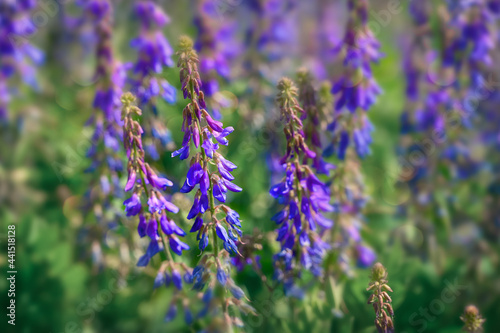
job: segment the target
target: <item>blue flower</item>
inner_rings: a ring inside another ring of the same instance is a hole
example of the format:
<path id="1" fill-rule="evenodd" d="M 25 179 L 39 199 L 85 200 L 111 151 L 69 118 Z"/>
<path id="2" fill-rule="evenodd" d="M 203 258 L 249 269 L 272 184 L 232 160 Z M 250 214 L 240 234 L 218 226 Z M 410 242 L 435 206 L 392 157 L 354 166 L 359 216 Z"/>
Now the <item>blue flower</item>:
<path id="1" fill-rule="evenodd" d="M 130 198 L 125 200 L 124 203 L 126 212 L 126 216 L 128 216 L 128 217 L 137 215 L 141 210 L 142 207 L 139 196 L 135 192 Z"/>
<path id="2" fill-rule="evenodd" d="M 164 319 L 165 322 L 169 322 L 175 319 L 175 318 L 177 314 L 177 307 L 175 304 L 171 304 L 167 313 Z"/>
<path id="3" fill-rule="evenodd" d="M 190 248 L 188 245 L 180 241 L 177 237 L 173 236 L 169 238 L 170 249 L 171 248 L 173 252 L 180 256 L 181 254 L 182 256 L 182 251 L 187 250 Z"/>

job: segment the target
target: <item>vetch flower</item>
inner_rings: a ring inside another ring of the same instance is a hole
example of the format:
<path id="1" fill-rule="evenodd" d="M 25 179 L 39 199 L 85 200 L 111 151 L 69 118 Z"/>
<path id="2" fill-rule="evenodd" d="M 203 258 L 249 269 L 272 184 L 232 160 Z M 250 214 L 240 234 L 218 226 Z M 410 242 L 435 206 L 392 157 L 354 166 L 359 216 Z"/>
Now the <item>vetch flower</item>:
<path id="1" fill-rule="evenodd" d="M 135 116 L 140 116 L 142 113 L 139 108 L 133 105 L 135 98 L 132 94 L 127 93 L 122 96 L 121 100 L 123 104 L 123 140 L 125 149 L 129 159 L 127 168 L 129 175 L 129 180 L 126 186 L 126 190 L 132 190 L 132 194 L 130 198 L 125 200 L 124 204 L 126 208 L 127 216 L 131 216 L 140 215 L 138 230 L 139 235 L 142 237 L 146 234 L 151 238 L 151 244 L 157 245 L 159 241 L 167 252 L 166 243 L 170 244 L 170 249 L 176 254 L 181 255 L 183 251 L 189 249 L 189 246 L 181 241 L 174 234 L 180 236 L 184 236 L 184 231 L 176 225 L 174 221 L 168 217 L 168 213 L 178 213 L 178 208 L 170 202 L 161 191 L 164 191 L 166 187 L 172 186 L 172 182 L 163 177 L 159 177 L 144 159 L 144 152 L 141 137 L 143 132 L 139 122 L 134 119 Z M 141 198 L 143 192 L 147 199 L 148 208 L 145 212 Z M 150 254 L 146 253 L 149 259 L 153 256 Z M 152 251 L 154 256 L 158 251 Z M 144 263 L 145 259 L 141 261 Z"/>
<path id="2" fill-rule="evenodd" d="M 140 23 L 139 35 L 130 42 L 131 47 L 137 52 L 137 58 L 131 69 L 133 74 L 129 81 L 132 91 L 137 95 L 141 108 L 148 111 L 144 116 L 145 131 L 147 135 L 145 139 L 148 154 L 154 159 L 159 159 L 158 147 L 169 147 L 172 142 L 170 131 L 164 126 L 164 121 L 158 116 L 157 105 L 157 100 L 162 99 L 171 105 L 176 102 L 176 90 L 162 75 L 165 68 L 173 67 L 174 63 L 172 59 L 173 49 L 164 35 L 162 29 L 171 21 L 159 4 L 150 0 L 136 0 L 134 6 L 134 12 Z"/>
<path id="3" fill-rule="evenodd" d="M 336 51 L 343 56 L 344 71 L 340 78 L 336 80 L 332 88 L 332 93 L 339 96 L 335 103 L 335 113 L 332 122 L 328 128 L 332 133 L 333 140 L 330 146 L 326 148 L 327 156 L 336 152 L 337 157 L 342 161 L 345 157 L 346 149 L 352 145 L 356 145 L 356 151 L 361 158 L 365 157 L 370 151 L 368 146 L 372 142 L 370 133 L 373 127 L 364 111 L 368 111 L 375 102 L 377 97 L 381 93 L 381 89 L 373 76 L 371 68 L 372 64 L 376 63 L 384 56 L 380 51 L 380 44 L 367 24 L 368 2 L 364 0 L 348 0 L 348 7 L 350 12 L 346 30 L 343 41 L 337 46 Z"/>
<path id="4" fill-rule="evenodd" d="M 231 266 L 230 253 L 239 255 L 236 244 L 242 235 L 239 214 L 224 204 L 228 201 L 227 191 L 238 192 L 243 190 L 231 182 L 235 179 L 230 173 L 236 169 L 236 165 L 223 157 L 219 151 L 220 145 L 228 145 L 227 136 L 234 131 L 232 127 L 224 128 L 223 123 L 212 118 L 206 109 L 205 95 L 198 69 L 199 59 L 192 42 L 188 37 L 181 37 L 179 42 L 178 63 L 180 70 L 180 79 L 184 97 L 190 101 L 183 110 L 183 121 L 182 130 L 185 135 L 180 149 L 172 153 L 172 157 L 179 156 L 181 160 L 189 159 L 191 152 L 195 152 L 190 159 L 190 164 L 186 179 L 180 191 L 186 193 L 195 191 L 193 204 L 187 216 L 189 220 L 195 220 L 190 232 L 197 232 L 198 247 L 201 251 L 205 251 L 211 240 L 213 253 L 203 255 L 193 273 L 193 289 L 200 291 L 206 290 L 203 299 L 205 306 L 197 316 L 204 317 L 210 313 L 217 314 L 222 309 L 225 319 L 221 330 L 228 330 L 240 318 L 231 316 L 227 311 L 227 304 L 231 304 L 241 311 L 244 307 L 241 292 L 230 276 Z M 226 290 L 238 290 L 237 295 L 226 296 Z M 219 250 L 219 240 L 223 242 L 223 250 Z M 214 295 L 213 290 L 226 289 Z M 216 205 L 215 199 L 222 204 Z M 194 146 L 193 151 L 190 144 Z"/>
<path id="5" fill-rule="evenodd" d="M 277 213 L 273 219 L 279 226 L 277 240 L 281 243 L 282 252 L 274 256 L 275 264 L 275 277 L 284 284 L 286 293 L 292 290 L 296 290 L 295 280 L 299 275 L 302 268 L 309 270 L 318 277 L 322 274 L 322 259 L 330 246 L 321 240 L 321 233 L 333 225 L 323 214 L 334 209 L 329 203 L 330 199 L 328 187 L 316 177 L 307 162 L 316 158 L 316 153 L 308 148 L 303 128 L 302 119 L 306 117 L 304 110 L 299 105 L 297 100 L 298 90 L 289 78 L 283 78 L 278 84 L 277 103 L 281 112 L 281 117 L 285 124 L 284 131 L 287 142 L 286 153 L 281 161 L 285 169 L 285 177 L 271 188 L 270 193 L 283 207 L 281 212 Z"/>

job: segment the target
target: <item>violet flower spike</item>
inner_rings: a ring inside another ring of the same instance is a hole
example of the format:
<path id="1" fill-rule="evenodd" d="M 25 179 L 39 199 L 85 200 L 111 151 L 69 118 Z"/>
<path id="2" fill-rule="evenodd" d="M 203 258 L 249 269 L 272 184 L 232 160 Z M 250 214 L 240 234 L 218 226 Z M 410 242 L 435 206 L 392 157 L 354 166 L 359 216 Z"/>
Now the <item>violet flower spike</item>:
<path id="1" fill-rule="evenodd" d="M 242 290 L 236 286 L 231 276 L 231 261 L 230 254 L 240 255 L 236 243 L 240 241 L 242 235 L 239 214 L 227 206 L 228 191 L 239 193 L 242 189 L 233 183 L 234 177 L 231 173 L 236 169 L 236 165 L 222 156 L 219 151 L 220 145 L 228 145 L 227 136 L 233 131 L 232 127 L 224 128 L 223 123 L 212 118 L 206 109 L 205 97 L 198 67 L 199 59 L 192 42 L 187 36 L 179 39 L 178 64 L 183 94 L 190 101 L 183 111 L 183 127 L 184 137 L 181 148 L 172 153 L 172 157 L 179 156 L 181 160 L 191 157 L 186 179 L 181 189 L 183 193 L 194 192 L 194 202 L 186 218 L 194 221 L 190 232 L 197 232 L 198 248 L 204 252 L 211 242 L 213 253 L 204 254 L 193 272 L 193 290 L 204 291 L 203 301 L 205 305 L 198 316 L 203 317 L 212 312 L 216 314 L 223 310 L 225 319 L 220 329 L 225 332 L 236 322 L 242 322 L 237 316 L 233 318 L 227 311 L 226 298 L 231 300 L 232 304 L 240 309 L 252 309 L 242 299 L 244 295 Z M 215 288 L 223 288 L 224 292 L 213 294 Z M 219 240 L 223 242 L 223 249 L 219 250 Z M 195 147 L 192 151 L 191 144 Z M 216 200 L 221 203 L 217 205 Z"/>
<path id="2" fill-rule="evenodd" d="M 332 227 L 333 223 L 322 214 L 334 210 L 330 203 L 329 187 L 318 179 L 307 163 L 316 157 L 315 153 L 311 153 L 306 141 L 301 118 L 305 115 L 297 100 L 298 91 L 293 82 L 287 78 L 283 78 L 278 84 L 277 103 L 281 112 L 281 117 L 285 124 L 284 131 L 287 142 L 287 152 L 281 160 L 285 166 L 285 177 L 277 184 L 272 187 L 270 193 L 283 206 L 282 211 L 275 215 L 273 219 L 279 226 L 277 240 L 281 243 L 282 251 L 274 256 L 275 266 L 275 278 L 282 283 L 288 296 L 300 297 L 303 295 L 295 281 L 303 268 L 309 270 L 316 276 L 320 276 L 322 272 L 322 260 L 330 246 L 321 239 L 321 232 Z"/>
<path id="3" fill-rule="evenodd" d="M 126 191 L 132 191 L 132 196 L 124 202 L 126 208 L 127 216 L 139 216 L 138 234 L 142 237 L 146 235 L 150 237 L 150 245 L 147 252 L 139 261 L 138 266 L 146 266 L 152 257 L 163 249 L 170 258 L 170 251 L 166 248 L 167 240 L 172 251 L 180 256 L 184 250 L 190 249 L 188 245 L 182 242 L 177 236 L 184 236 L 184 231 L 176 225 L 174 221 L 169 218 L 169 213 L 177 214 L 178 208 L 168 200 L 162 192 L 168 186 L 172 186 L 172 182 L 164 177 L 159 177 L 144 159 L 145 152 L 142 147 L 141 137 L 142 129 L 138 121 L 133 118 L 141 115 L 142 111 L 133 104 L 137 99 L 130 93 L 126 93 L 121 98 L 123 106 L 122 118 L 124 123 L 123 132 L 123 139 L 125 150 L 130 152 L 128 156 L 129 160 L 127 169 L 129 174 L 129 179 L 126 186 Z M 148 210 L 144 209 L 141 199 L 143 192 L 147 199 Z"/>

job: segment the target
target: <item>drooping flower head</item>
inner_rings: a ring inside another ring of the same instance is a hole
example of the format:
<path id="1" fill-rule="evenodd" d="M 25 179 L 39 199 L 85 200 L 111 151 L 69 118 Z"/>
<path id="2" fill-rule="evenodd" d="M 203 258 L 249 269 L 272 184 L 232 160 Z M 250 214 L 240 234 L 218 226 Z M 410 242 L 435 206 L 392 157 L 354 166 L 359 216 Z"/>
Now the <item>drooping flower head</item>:
<path id="1" fill-rule="evenodd" d="M 249 10 L 242 11 L 245 17 L 241 18 L 243 20 L 251 18 L 250 24 L 246 33 L 246 41 L 247 47 L 250 51 L 245 63 L 245 68 L 249 71 L 249 75 L 256 79 L 253 83 L 258 86 L 250 88 L 260 93 L 260 87 L 262 79 L 274 85 L 283 75 L 292 74 L 290 71 L 291 56 L 296 55 L 298 50 L 297 43 L 299 32 L 297 23 L 298 5 L 296 0 L 253 0 L 244 2 L 249 6 Z M 253 16 L 247 14 L 252 12 Z"/>
<path id="2" fill-rule="evenodd" d="M 166 246 L 170 246 L 171 251 L 180 256 L 184 250 L 190 249 L 188 245 L 182 242 L 179 238 L 185 235 L 184 231 L 172 220 L 168 213 L 177 213 L 178 209 L 163 193 L 167 187 L 174 185 L 166 178 L 158 176 L 152 168 L 144 159 L 144 150 L 141 137 L 143 131 L 138 121 L 133 118 L 141 115 L 142 111 L 133 104 L 136 99 L 131 93 L 125 93 L 121 99 L 123 106 L 123 140 L 128 159 L 128 179 L 124 191 L 132 191 L 132 195 L 124 201 L 126 216 L 139 216 L 138 233 L 140 237 L 148 236 L 150 240 L 147 252 L 139 259 L 138 266 L 146 266 L 154 255 L 163 250 L 170 253 Z M 143 194 L 147 201 L 147 210 L 145 209 L 142 200 Z"/>
<path id="3" fill-rule="evenodd" d="M 277 184 L 271 187 L 270 194 L 283 206 L 281 211 L 274 215 L 273 219 L 279 227 L 277 239 L 281 244 L 281 252 L 274 256 L 275 266 L 275 278 L 284 284 L 286 295 L 301 297 L 301 293 L 294 281 L 300 276 L 301 269 L 310 270 L 315 276 L 320 276 L 322 272 L 322 260 L 329 247 L 321 238 L 321 233 L 333 226 L 333 222 L 324 215 L 327 212 L 333 212 L 333 207 L 329 204 L 330 199 L 328 187 L 321 181 L 317 177 L 308 164 L 308 160 L 313 160 L 316 156 L 315 152 L 309 148 L 306 141 L 301 118 L 304 114 L 304 110 L 299 106 L 297 99 L 298 92 L 293 82 L 287 78 L 283 78 L 278 84 L 277 103 L 281 113 L 281 117 L 285 125 L 284 130 L 286 141 L 286 153 L 280 161 L 285 170 L 285 177 Z"/>
<path id="4" fill-rule="evenodd" d="M 451 16 L 449 24 L 452 37 L 450 42 L 446 44 L 443 60 L 443 65 L 452 67 L 456 71 L 457 78 L 462 70 L 466 70 L 466 77 L 470 82 L 470 89 L 477 89 L 482 81 L 483 72 L 487 67 L 492 65 L 492 60 L 489 52 L 494 48 L 494 37 L 489 26 L 492 21 L 492 18 L 487 5 L 485 1 L 477 0 L 473 1 L 465 1 L 458 4 L 451 0 L 447 6 Z"/>
<path id="5" fill-rule="evenodd" d="M 125 93 L 121 99 L 123 104 L 124 138 L 124 145 L 128 158 L 128 179 L 124 190 L 132 193 L 130 197 L 124 201 L 126 216 L 138 216 L 137 233 L 142 238 L 147 237 L 149 242 L 146 253 L 139 258 L 137 265 L 141 267 L 148 265 L 153 257 L 159 254 L 162 260 L 154 281 L 153 289 L 163 286 L 173 286 L 173 294 L 164 320 L 168 322 L 174 319 L 178 312 L 178 308 L 182 306 L 186 323 L 191 324 L 193 320 L 192 309 L 193 300 L 189 288 L 184 288 L 184 284 L 193 284 L 194 271 L 184 263 L 173 259 L 171 251 L 180 257 L 185 251 L 191 248 L 179 238 L 185 236 L 185 232 L 172 218 L 172 214 L 176 214 L 179 210 L 164 192 L 166 188 L 173 185 L 171 181 L 164 177 L 159 176 L 144 159 L 145 154 L 141 138 L 143 131 L 139 123 L 135 118 L 143 113 L 134 103 L 137 99 L 130 93 Z"/>
<path id="6" fill-rule="evenodd" d="M 334 85 L 332 92 L 339 95 L 334 109 L 338 111 L 345 107 L 352 113 L 360 108 L 366 111 L 371 107 L 376 100 L 376 98 L 381 92 L 380 88 L 373 76 L 371 68 L 373 63 L 377 63 L 383 55 L 380 51 L 380 44 L 367 24 L 368 12 L 368 2 L 365 0 L 348 0 L 349 12 L 349 17 L 345 34 L 344 39 L 341 44 L 337 47 L 337 52 L 342 52 L 344 69 L 343 75 L 338 79 Z"/>
<path id="7" fill-rule="evenodd" d="M 183 126 L 184 138 L 180 149 L 172 153 L 172 157 L 179 156 L 181 160 L 189 159 L 192 146 L 195 150 L 191 157 L 186 179 L 181 189 L 184 194 L 195 191 L 193 204 L 187 216 L 187 220 L 195 220 L 190 232 L 196 232 L 200 250 L 204 251 L 212 240 L 212 254 L 204 254 L 193 272 L 194 290 L 204 291 L 203 301 L 206 305 L 198 317 L 210 314 L 210 319 L 217 328 L 227 330 L 234 325 L 240 325 L 241 321 L 238 316 L 232 316 L 228 311 L 228 304 L 246 314 L 251 308 L 244 301 L 244 292 L 232 281 L 230 254 L 239 254 L 236 244 L 242 237 L 240 215 L 227 205 L 228 191 L 239 193 L 242 189 L 233 183 L 234 176 L 230 173 L 238 167 L 219 152 L 219 145 L 228 145 L 227 136 L 234 131 L 232 127 L 224 128 L 221 122 L 213 119 L 206 109 L 205 97 L 198 68 L 199 60 L 192 41 L 186 36 L 179 39 L 178 64 L 184 98 L 190 100 L 183 112 Z M 218 316 L 222 311 L 224 320 L 220 321 Z M 219 239 L 224 249 L 219 251 Z M 232 296 L 226 297 L 227 290 Z M 216 204 L 216 200 L 221 204 Z"/>

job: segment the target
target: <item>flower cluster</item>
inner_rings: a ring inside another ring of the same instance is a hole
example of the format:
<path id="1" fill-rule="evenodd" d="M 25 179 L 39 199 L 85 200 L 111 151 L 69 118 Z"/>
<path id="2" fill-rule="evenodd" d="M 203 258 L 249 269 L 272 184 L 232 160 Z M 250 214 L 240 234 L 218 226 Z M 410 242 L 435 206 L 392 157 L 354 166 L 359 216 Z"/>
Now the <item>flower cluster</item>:
<path id="1" fill-rule="evenodd" d="M 327 129 L 333 133 L 333 142 L 324 153 L 328 156 L 335 153 L 341 161 L 345 158 L 346 149 L 351 145 L 355 146 L 358 156 L 364 157 L 370 153 L 369 147 L 372 141 L 371 136 L 374 127 L 364 113 L 356 112 L 360 109 L 367 111 L 375 102 L 381 90 L 374 78 L 371 69 L 372 63 L 377 63 L 383 55 L 380 51 L 380 45 L 367 23 L 368 13 L 368 3 L 364 0 L 348 0 L 350 14 L 344 38 L 337 48 L 336 52 L 342 52 L 344 69 L 342 76 L 333 84 L 332 93 L 339 96 L 335 104 L 336 113 L 333 120 Z M 349 112 L 342 112 L 345 108 Z"/>
<path id="2" fill-rule="evenodd" d="M 160 6 L 153 1 L 148 0 L 144 1 L 140 0 L 135 2 L 135 13 L 140 22 L 140 35 L 131 41 L 131 46 L 137 51 L 138 57 L 132 67 L 134 76 L 130 81 L 132 91 L 138 96 L 139 102 L 143 109 L 150 108 L 153 114 L 146 116 L 145 129 L 148 136 L 145 146 L 147 152 L 154 159 L 158 159 L 159 155 L 156 142 L 159 142 L 162 147 L 165 147 L 171 143 L 171 135 L 168 129 L 164 125 L 164 121 L 158 118 L 157 99 L 161 98 L 170 104 L 175 103 L 176 97 L 176 90 L 162 75 L 165 68 L 173 67 L 174 63 L 172 59 L 173 53 L 173 49 L 164 35 L 162 31 L 163 27 L 170 22 L 170 19 Z"/>
<path id="3" fill-rule="evenodd" d="M 37 4 L 36 0 L 18 1 L 7 0 L 0 3 L 0 121 L 6 121 L 8 118 L 8 106 L 17 85 L 10 86 L 9 82 L 18 78 L 33 88 L 37 88 L 35 65 L 39 65 L 44 61 L 44 57 L 43 53 L 29 42 L 27 37 L 29 37 L 36 33 L 37 29 L 30 19 L 30 14 Z"/>
<path id="4" fill-rule="evenodd" d="M 404 65 L 407 83 L 407 103 L 401 119 L 401 130 L 402 136 L 400 151 L 405 155 L 401 157 L 405 164 L 409 161 L 412 173 L 403 175 L 411 191 L 411 197 L 407 204 L 417 209 L 405 211 L 414 214 L 412 218 L 418 227 L 428 232 L 435 229 L 433 214 L 439 209 L 441 217 L 447 216 L 449 207 L 439 200 L 443 198 L 452 201 L 456 195 L 455 187 L 463 185 L 463 180 L 472 177 L 480 171 L 481 166 L 472 153 L 470 145 L 476 135 L 471 130 L 477 113 L 475 109 L 479 93 L 485 88 L 484 71 L 490 64 L 490 53 L 492 47 L 491 34 L 489 27 L 490 14 L 485 3 L 481 1 L 458 2 L 453 0 L 440 7 L 435 18 L 439 23 L 436 29 L 432 30 L 429 17 L 432 9 L 429 1 L 421 1 L 409 7 L 414 23 L 414 33 L 408 55 Z M 435 240 L 429 238 L 429 247 L 438 246 Z M 419 156 L 419 162 L 415 163 L 415 156 Z"/>
<path id="5" fill-rule="evenodd" d="M 213 314 L 210 318 L 212 322 L 207 329 L 216 331 L 221 329 L 228 330 L 234 325 L 241 326 L 241 319 L 228 313 L 229 307 L 235 307 L 245 314 L 253 309 L 244 302 L 244 293 L 234 282 L 230 276 L 231 268 L 230 253 L 238 254 L 237 243 L 242 235 L 240 215 L 226 205 L 228 191 L 239 192 L 243 189 L 232 183 L 234 177 L 231 173 L 238 166 L 223 157 L 219 150 L 219 144 L 228 145 L 227 137 L 233 130 L 232 126 L 224 128 L 221 122 L 213 119 L 206 110 L 205 99 L 198 67 L 199 60 L 192 41 L 187 37 L 181 37 L 179 43 L 178 64 L 184 97 L 190 101 L 183 111 L 183 126 L 184 138 L 180 149 L 172 153 L 172 157 L 179 156 L 181 160 L 189 159 L 191 144 L 198 150 L 191 158 L 189 170 L 185 181 L 181 189 L 182 194 L 192 192 L 197 187 L 193 204 L 187 216 L 189 220 L 195 219 L 190 232 L 196 232 L 200 250 L 204 251 L 209 245 L 211 236 L 213 254 L 205 254 L 193 271 L 193 289 L 200 291 L 205 290 L 203 298 L 204 307 L 198 317 Z M 218 239 L 222 240 L 224 249 L 219 252 Z M 222 310 L 224 318 L 221 323 L 217 314 Z M 227 291 L 231 293 L 231 297 L 226 296 Z M 216 206 L 215 199 L 221 203 Z"/>
<path id="6" fill-rule="evenodd" d="M 492 64 L 492 60 L 490 56 L 490 51 L 494 48 L 493 36 L 488 25 L 492 21 L 489 9 L 485 1 L 471 1 L 464 2 L 455 7 L 452 1 L 448 7 L 452 16 L 450 24 L 451 28 L 454 33 L 453 39 L 444 50 L 443 65 L 453 67 L 458 74 L 462 68 L 467 68 L 470 82 L 470 89 L 476 89 L 480 86 L 482 79 L 482 71 L 484 67 Z"/>
<path id="7" fill-rule="evenodd" d="M 286 153 L 280 161 L 285 168 L 286 176 L 277 184 L 271 187 L 270 193 L 284 208 L 272 218 L 279 226 L 277 239 L 281 244 L 281 252 L 274 256 L 275 266 L 275 278 L 284 284 L 285 292 L 290 295 L 301 296 L 294 282 L 296 275 L 300 275 L 301 268 L 309 270 L 316 276 L 321 275 L 321 268 L 322 260 L 329 247 L 321 238 L 321 233 L 333 226 L 333 222 L 326 217 L 324 213 L 333 211 L 333 207 L 329 204 L 330 199 L 328 187 L 321 181 L 317 177 L 307 163 L 316 157 L 316 153 L 307 146 L 301 117 L 304 113 L 297 100 L 298 90 L 289 78 L 283 78 L 278 84 L 277 102 L 281 112 L 281 116 L 285 124 L 284 131 L 287 142 Z"/>
<path id="8" fill-rule="evenodd" d="M 89 172 L 94 172 L 105 160 L 109 169 L 114 173 L 121 171 L 123 169 L 121 160 L 119 156 L 113 156 L 113 153 L 118 151 L 121 145 L 120 141 L 122 134 L 121 125 L 121 104 L 120 99 L 125 82 L 125 66 L 118 62 L 114 57 L 112 47 L 112 23 L 113 9 L 109 1 L 105 0 L 95 0 L 86 3 L 85 12 L 93 22 L 95 27 L 97 39 L 96 50 L 97 65 L 95 74 L 97 81 L 96 93 L 94 98 L 93 107 L 100 112 L 93 115 L 89 121 L 94 127 L 94 133 L 92 137 L 92 144 L 87 152 L 87 156 L 92 159 L 92 164 L 88 169 Z M 100 145 L 104 145 L 106 151 L 103 155 L 100 149 Z M 113 183 L 117 183 L 117 178 L 115 174 Z M 103 189 L 109 187 L 102 185 Z"/>
<path id="9" fill-rule="evenodd" d="M 234 131 L 232 127 L 223 128 L 223 124 L 219 121 L 213 119 L 207 111 L 204 97 L 204 93 L 201 89 L 202 84 L 198 70 L 198 57 L 191 42 L 187 37 L 180 40 L 178 65 L 181 69 L 180 75 L 184 97 L 190 99 L 190 103 L 183 109 L 183 126 L 184 138 L 180 149 L 172 153 L 172 157 L 179 156 L 181 160 L 187 159 L 190 155 L 191 142 L 199 150 L 191 159 L 187 178 L 180 191 L 184 193 L 190 193 L 198 185 L 193 205 L 188 215 L 188 219 L 195 219 L 191 232 L 198 232 L 199 248 L 204 251 L 209 242 L 209 230 L 223 241 L 224 247 L 227 251 L 233 253 L 238 251 L 235 242 L 241 234 L 241 225 L 238 213 L 225 205 L 228 190 L 234 192 L 239 192 L 243 189 L 232 183 L 234 176 L 230 173 L 238 167 L 218 153 L 219 145 L 228 145 L 227 136 Z M 206 212 L 210 212 L 211 220 L 203 221 L 203 216 Z M 216 217 L 221 214 L 225 215 L 224 220 Z M 215 205 L 214 199 L 219 201 L 222 205 Z M 209 170 L 211 165 L 217 168 L 213 171 Z"/>
<path id="10" fill-rule="evenodd" d="M 352 276 L 352 270 L 351 259 L 355 258 L 359 267 L 366 268 L 371 266 L 375 259 L 375 255 L 374 251 L 365 245 L 361 235 L 361 231 L 365 223 L 365 218 L 363 214 L 363 210 L 368 199 L 365 193 L 365 184 L 361 170 L 361 166 L 353 151 L 349 151 L 345 159 L 342 163 L 338 163 L 330 187 L 332 198 L 335 198 L 334 206 L 335 208 L 335 218 L 337 226 L 332 232 L 325 237 L 332 246 L 337 249 L 341 271 L 348 276 Z"/>
<path id="11" fill-rule="evenodd" d="M 166 178 L 158 176 L 144 159 L 144 151 L 141 138 L 143 131 L 138 121 L 134 120 L 134 116 L 141 115 L 142 111 L 137 107 L 133 105 L 136 99 L 132 94 L 127 93 L 122 96 L 123 110 L 122 118 L 124 122 L 123 129 L 123 140 L 128 160 L 128 179 L 124 191 L 132 191 L 132 196 L 124 201 L 126 216 L 139 216 L 138 233 L 140 237 L 148 236 L 150 241 L 147 251 L 138 261 L 137 266 L 146 266 L 154 255 L 163 250 L 168 254 L 171 254 L 166 247 L 167 242 L 174 253 L 181 255 L 183 251 L 190 248 L 178 238 L 186 233 L 167 215 L 167 211 L 174 214 L 180 210 L 167 199 L 162 192 L 168 187 L 174 184 Z M 144 210 L 141 198 L 143 193 L 147 199 L 148 212 Z"/>
<path id="12" fill-rule="evenodd" d="M 321 124 L 324 122 L 325 114 L 322 114 L 323 108 L 318 103 L 319 98 L 316 95 L 316 91 L 313 85 L 312 77 L 309 71 L 304 68 L 300 68 L 297 74 L 297 78 L 299 90 L 298 98 L 305 111 L 302 118 L 305 120 L 304 129 L 305 137 L 309 147 L 313 150 L 316 156 L 313 159 L 312 165 L 318 173 L 328 174 L 330 170 L 335 168 L 332 164 L 325 162 L 322 155 L 322 151 L 321 132 L 322 128 Z"/>
<path id="13" fill-rule="evenodd" d="M 337 51 L 342 51 L 343 56 L 344 74 L 335 82 L 332 92 L 340 95 L 334 108 L 338 111 L 345 107 L 351 112 L 355 112 L 359 108 L 367 110 L 373 105 L 377 97 L 381 92 L 380 88 L 374 78 L 371 69 L 372 63 L 377 63 L 383 55 L 380 51 L 380 44 L 368 26 L 368 2 L 365 0 L 349 0 L 348 3 L 350 14 L 343 42 L 337 47 Z"/>
<path id="14" fill-rule="evenodd" d="M 131 197 L 124 201 L 126 216 L 139 216 L 139 221 L 137 229 L 140 238 L 147 236 L 150 240 L 146 253 L 137 261 L 137 266 L 146 266 L 157 253 L 166 253 L 162 257 L 162 263 L 158 270 L 154 283 L 154 288 L 174 286 L 174 291 L 165 318 L 166 322 L 173 320 L 177 314 L 179 305 L 183 308 L 185 322 L 190 325 L 194 320 L 191 308 L 191 295 L 183 288 L 183 284 L 192 284 L 194 279 L 193 270 L 184 263 L 174 261 L 170 250 L 179 256 L 190 247 L 178 238 L 185 236 L 185 232 L 178 226 L 168 213 L 176 214 L 179 209 L 162 192 L 168 187 L 173 185 L 171 181 L 163 177 L 158 176 L 148 163 L 144 161 L 144 152 L 141 137 L 143 131 L 140 125 L 134 118 L 142 113 L 140 109 L 133 104 L 136 99 L 130 92 L 122 95 L 124 128 L 124 145 L 128 158 L 128 178 L 124 191 L 132 191 Z M 143 208 L 142 197 L 143 192 L 147 200 L 147 211 Z M 167 248 L 167 242 L 170 249 Z"/>
<path id="15" fill-rule="evenodd" d="M 391 303 L 392 302 L 391 297 L 387 294 L 392 291 L 388 284 L 386 268 L 380 263 L 376 263 L 372 269 L 371 276 L 371 280 L 367 289 L 367 290 L 372 292 L 368 300 L 368 304 L 372 304 L 376 315 L 375 325 L 379 333 L 394 333 L 394 328 L 393 320 L 394 312 Z"/>

